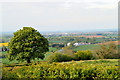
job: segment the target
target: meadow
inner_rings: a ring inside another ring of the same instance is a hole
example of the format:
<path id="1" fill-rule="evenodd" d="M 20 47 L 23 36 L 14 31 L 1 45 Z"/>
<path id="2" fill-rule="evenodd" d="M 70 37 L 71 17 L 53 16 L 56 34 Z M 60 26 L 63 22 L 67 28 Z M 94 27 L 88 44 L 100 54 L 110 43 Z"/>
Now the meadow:
<path id="1" fill-rule="evenodd" d="M 75 47 L 73 50 L 77 51 L 80 50 L 91 50 L 100 48 L 100 45 L 95 44 L 92 44 L 88 45 L 83 45 Z"/>

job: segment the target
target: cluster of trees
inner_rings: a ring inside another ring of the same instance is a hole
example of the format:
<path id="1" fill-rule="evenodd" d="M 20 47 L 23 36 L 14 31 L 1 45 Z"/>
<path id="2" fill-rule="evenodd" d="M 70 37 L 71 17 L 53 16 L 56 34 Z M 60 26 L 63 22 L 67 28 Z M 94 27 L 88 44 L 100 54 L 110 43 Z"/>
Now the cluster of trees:
<path id="1" fill-rule="evenodd" d="M 64 62 L 62 61 L 66 62 L 64 61 L 69 61 L 76 60 L 74 61 L 81 60 L 90 60 L 94 59 L 94 57 L 92 52 L 88 50 L 84 51 L 80 51 L 74 52 L 73 50 L 69 49 L 64 49 L 63 52 L 57 52 L 53 53 L 49 56 L 47 57 L 47 61 L 51 63 L 52 62 Z"/>
<path id="2" fill-rule="evenodd" d="M 120 58 L 120 54 L 118 52 L 118 46 L 114 43 L 110 42 L 112 43 L 109 43 L 109 45 L 102 44 L 100 48 L 101 49 L 98 49 L 94 50 L 94 54 L 95 53 L 97 58 L 108 59 L 119 59 Z"/>
<path id="3" fill-rule="evenodd" d="M 52 47 L 61 48 L 66 46 L 64 44 L 60 44 L 54 43 L 56 44 L 49 44 L 49 47 Z"/>
<path id="4" fill-rule="evenodd" d="M 106 44 L 101 45 L 99 49 L 96 49 L 92 51 L 88 50 L 85 51 L 81 50 L 77 51 L 77 52 L 72 50 L 72 48 L 70 46 L 62 48 L 62 51 L 53 53 L 49 56 L 48 55 L 47 61 L 52 62 L 60 62 L 64 61 L 79 60 L 85 60 L 100 59 L 119 59 L 120 58 L 120 54 L 118 52 L 118 46 L 117 48 L 116 44 L 112 43 L 109 43 L 109 45 L 104 45 Z"/>
<path id="5" fill-rule="evenodd" d="M 116 38 L 104 38 L 106 37 L 100 38 L 94 38 L 96 37 L 91 38 L 81 37 L 77 37 L 71 36 L 73 37 L 47 37 L 47 38 L 49 42 L 49 44 L 55 44 L 53 43 L 59 44 L 57 43 L 62 43 L 66 44 L 70 42 L 71 43 L 81 43 L 79 42 L 88 43 L 95 44 L 109 41 L 115 41 L 118 39 Z"/>

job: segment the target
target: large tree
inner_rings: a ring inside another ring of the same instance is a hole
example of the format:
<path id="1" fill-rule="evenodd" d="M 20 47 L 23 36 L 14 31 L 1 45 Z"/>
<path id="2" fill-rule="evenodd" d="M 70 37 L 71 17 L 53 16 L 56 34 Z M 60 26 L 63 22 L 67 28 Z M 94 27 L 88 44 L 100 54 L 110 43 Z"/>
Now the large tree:
<path id="1" fill-rule="evenodd" d="M 48 40 L 38 32 L 38 31 L 31 27 L 23 27 L 23 29 L 21 29 L 15 32 L 13 37 L 9 43 L 8 59 L 11 60 L 16 60 L 23 61 L 27 60 L 27 63 L 30 63 L 30 60 L 33 59 L 38 58 L 42 59 L 44 58 L 44 54 L 48 51 L 49 51 L 49 49 Z"/>

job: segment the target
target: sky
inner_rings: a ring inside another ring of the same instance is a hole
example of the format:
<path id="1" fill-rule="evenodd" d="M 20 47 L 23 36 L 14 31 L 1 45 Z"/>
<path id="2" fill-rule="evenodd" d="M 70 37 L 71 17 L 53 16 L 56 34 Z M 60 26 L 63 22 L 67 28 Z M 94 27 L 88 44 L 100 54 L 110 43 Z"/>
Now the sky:
<path id="1" fill-rule="evenodd" d="M 1 32 L 13 32 L 27 26 L 28 27 L 32 27 L 38 30 L 39 31 L 87 31 L 92 30 L 117 29 L 118 27 L 118 1 L 120 0 L 10 0 L 1 0 L 0 3 L 0 26 Z"/>

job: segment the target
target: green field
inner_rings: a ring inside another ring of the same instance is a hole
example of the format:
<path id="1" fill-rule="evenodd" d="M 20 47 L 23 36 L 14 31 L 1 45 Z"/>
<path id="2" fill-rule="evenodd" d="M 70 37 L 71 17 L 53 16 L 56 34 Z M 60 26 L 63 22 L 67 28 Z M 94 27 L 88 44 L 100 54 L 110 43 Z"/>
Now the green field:
<path id="1" fill-rule="evenodd" d="M 73 50 L 77 51 L 80 50 L 92 50 L 97 49 L 101 46 L 96 44 L 91 44 L 89 45 L 82 45 L 74 48 Z"/>

